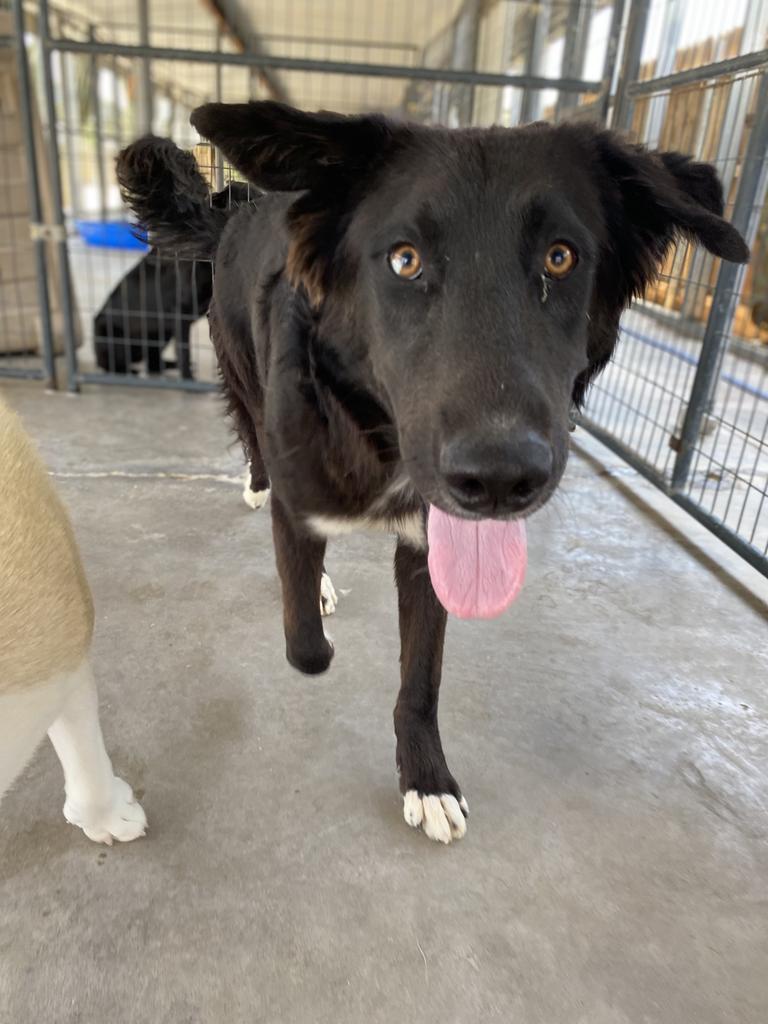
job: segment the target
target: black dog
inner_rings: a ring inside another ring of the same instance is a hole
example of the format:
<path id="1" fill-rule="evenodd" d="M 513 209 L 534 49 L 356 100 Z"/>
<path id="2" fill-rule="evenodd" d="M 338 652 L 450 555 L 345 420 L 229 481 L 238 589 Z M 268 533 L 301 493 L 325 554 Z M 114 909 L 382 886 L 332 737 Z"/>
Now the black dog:
<path id="1" fill-rule="evenodd" d="M 178 365 L 183 379 L 192 379 L 190 336 L 192 325 L 208 311 L 213 289 L 213 271 L 211 260 L 180 259 L 172 254 L 160 254 L 154 247 L 117 284 L 94 319 L 94 347 L 98 366 L 108 373 L 127 374 L 134 364 L 145 362 L 148 374 L 157 374 L 177 364 L 163 361 L 162 356 L 166 346 L 174 337 Z M 256 190 L 244 183 L 235 182 L 209 199 L 213 207 L 225 211 L 247 201 Z"/>
<path id="2" fill-rule="evenodd" d="M 582 402 L 590 381 L 612 357 L 622 310 L 645 288 L 677 234 L 699 241 L 717 256 L 745 262 L 749 251 L 737 231 L 722 219 L 722 190 L 713 168 L 676 153 L 651 153 L 587 124 L 456 130 L 389 123 L 385 118 L 308 114 L 271 102 L 200 107 L 191 122 L 252 183 L 273 193 L 227 218 L 207 206 L 205 186 L 188 155 L 151 139 L 138 141 L 119 158 L 118 177 L 128 200 L 156 243 L 216 256 L 216 278 L 209 320 L 231 413 L 253 469 L 252 489 L 272 487 L 273 538 L 282 585 L 288 661 L 305 673 L 323 672 L 334 654 L 323 630 L 317 601 L 327 536 L 361 526 L 379 526 L 396 533 L 402 680 L 394 717 L 405 818 L 444 843 L 465 834 L 466 801 L 446 764 L 438 731 L 437 709 L 447 605 L 462 615 L 493 615 L 516 593 L 524 561 L 522 519 L 546 503 L 559 482 L 567 459 L 570 409 Z M 195 197 L 194 211 L 177 199 Z"/>

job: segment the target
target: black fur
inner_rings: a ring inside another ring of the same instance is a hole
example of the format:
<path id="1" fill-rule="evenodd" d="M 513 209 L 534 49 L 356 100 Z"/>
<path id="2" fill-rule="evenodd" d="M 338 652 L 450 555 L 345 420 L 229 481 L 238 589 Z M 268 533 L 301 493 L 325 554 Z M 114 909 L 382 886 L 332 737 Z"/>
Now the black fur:
<path id="1" fill-rule="evenodd" d="M 165 218 L 176 217 L 174 230 L 169 229 L 170 219 L 164 221 L 159 233 L 163 241 L 163 253 L 154 247 L 116 285 L 94 319 L 94 346 L 97 365 L 106 372 L 121 374 L 129 373 L 135 365 L 145 361 L 149 374 L 157 374 L 175 364 L 163 361 L 164 347 L 175 337 L 177 362 L 183 379 L 193 378 L 189 336 L 194 322 L 207 313 L 213 291 L 213 269 L 211 259 L 220 228 L 234 208 L 246 202 L 257 190 L 243 182 L 233 182 L 220 192 L 209 196 L 206 185 L 195 166 L 191 179 L 179 178 L 164 205 L 158 187 L 152 180 L 143 193 L 131 192 L 130 199 L 137 209 L 156 218 L 161 209 Z M 180 257 L 170 251 L 170 242 L 181 218 L 186 218 L 192 231 L 205 233 L 195 237 L 199 251 L 196 259 Z M 162 154 L 168 152 L 168 146 L 150 135 L 136 144 L 132 174 L 142 174 L 158 166 L 151 156 L 155 145 Z M 179 163 L 190 174 L 188 153 Z M 190 187 L 189 195 L 183 192 L 182 181 Z M 163 185 L 169 186 L 169 174 L 166 170 Z"/>
<path id="2" fill-rule="evenodd" d="M 193 323 L 206 313 L 212 296 L 213 276 L 210 262 L 179 259 L 152 249 L 117 284 L 94 319 L 94 346 L 97 364 L 105 372 L 121 374 L 132 372 L 143 361 L 149 374 L 158 374 L 178 364 L 182 377 L 190 380 L 193 376 L 190 346 L 190 334 Z M 175 338 L 176 364 L 163 360 L 163 350 Z"/>
<path id="3" fill-rule="evenodd" d="M 117 177 L 123 200 L 135 213 L 139 223 L 149 231 L 151 244 L 160 249 L 173 251 L 188 258 L 212 258 L 219 237 L 229 217 L 232 193 L 229 187 L 216 194 L 217 201 L 211 202 L 209 189 L 192 154 L 179 150 L 170 140 L 147 134 L 119 154 L 116 165 Z M 249 189 L 241 183 L 233 183 L 235 190 L 234 203 L 250 198 Z"/>
<path id="4" fill-rule="evenodd" d="M 271 479 L 275 545 L 284 598 L 284 621 L 288 659 L 304 672 L 324 671 L 333 653 L 322 631 L 317 599 L 325 542 L 316 532 L 318 516 L 380 520 L 399 535 L 396 558 L 401 644 L 401 688 L 394 717 L 402 789 L 461 797 L 442 752 L 436 716 L 446 615 L 431 588 L 425 548 L 402 523 L 423 520 L 430 504 L 464 518 L 506 518 L 535 511 L 555 490 L 567 461 L 569 412 L 613 353 L 621 311 L 648 284 L 676 236 L 693 239 L 723 258 L 745 260 L 749 253 L 737 231 L 722 219 L 722 192 L 713 168 L 674 153 L 652 154 L 611 133 L 584 125 L 451 130 L 389 123 L 383 118 L 301 113 L 275 103 L 204 106 L 191 120 L 255 186 L 276 191 L 206 229 L 207 243 L 221 230 L 209 320 L 231 413 L 259 484 Z M 173 222 L 159 193 L 199 195 L 186 156 L 168 144 L 142 143 L 138 157 L 129 150 L 120 161 L 122 188 L 154 235 L 186 245 L 187 207 Z M 401 242 L 417 247 L 424 271 L 412 281 L 397 277 L 388 264 L 388 253 Z M 577 257 L 571 275 L 557 280 L 544 266 L 553 243 L 566 243 Z"/>

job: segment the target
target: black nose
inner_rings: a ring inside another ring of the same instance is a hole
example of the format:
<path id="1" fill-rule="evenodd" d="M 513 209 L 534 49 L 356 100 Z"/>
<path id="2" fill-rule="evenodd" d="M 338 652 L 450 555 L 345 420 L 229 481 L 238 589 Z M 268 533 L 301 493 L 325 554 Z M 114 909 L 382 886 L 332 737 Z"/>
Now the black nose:
<path id="1" fill-rule="evenodd" d="M 492 512 L 497 513 L 522 511 L 532 503 L 550 479 L 553 466 L 552 446 L 539 434 L 533 431 L 516 434 L 485 432 L 459 435 L 446 442 L 440 452 L 439 468 L 451 497 L 464 509 L 478 513 Z"/>

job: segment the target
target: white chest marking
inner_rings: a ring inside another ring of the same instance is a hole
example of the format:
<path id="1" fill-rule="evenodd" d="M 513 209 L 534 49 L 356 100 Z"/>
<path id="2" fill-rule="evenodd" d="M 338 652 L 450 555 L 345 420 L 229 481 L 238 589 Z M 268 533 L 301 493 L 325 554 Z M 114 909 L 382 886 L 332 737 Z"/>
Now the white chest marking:
<path id="1" fill-rule="evenodd" d="M 367 515 L 347 517 L 340 517 L 317 515 L 308 517 L 307 521 L 312 531 L 325 538 L 329 538 L 346 534 L 360 530 L 380 530 L 397 535 L 401 540 L 417 550 L 426 548 L 426 539 L 421 513 L 414 513 L 407 516 L 393 517 Z"/>

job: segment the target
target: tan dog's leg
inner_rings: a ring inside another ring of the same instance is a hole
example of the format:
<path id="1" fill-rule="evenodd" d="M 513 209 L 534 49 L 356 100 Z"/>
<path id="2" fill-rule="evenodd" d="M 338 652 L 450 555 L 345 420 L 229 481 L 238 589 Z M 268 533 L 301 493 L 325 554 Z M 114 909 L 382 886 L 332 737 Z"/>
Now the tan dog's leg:
<path id="1" fill-rule="evenodd" d="M 111 763 L 105 749 L 98 714 L 97 692 L 89 662 L 87 658 L 72 675 L 68 696 L 61 712 L 47 732 L 56 750 L 64 771 L 66 796 L 64 815 L 69 822 L 80 827 L 90 839 L 111 845 L 113 840 L 129 841 L 145 834 L 146 818 L 129 785 L 114 775 Z"/>
<path id="2" fill-rule="evenodd" d="M 0 695 L 0 798 L 27 764 L 45 735 L 48 728 L 61 709 L 64 699 L 59 680 L 53 680 L 46 683 Z"/>

